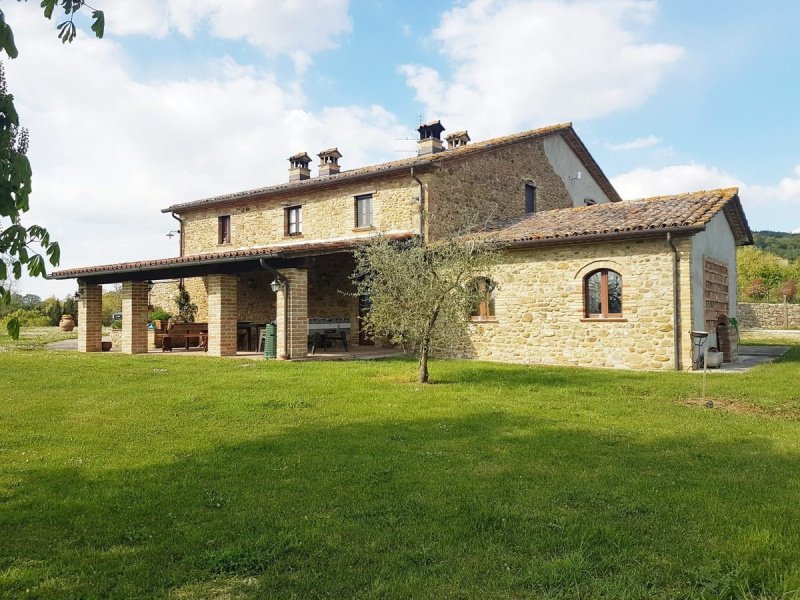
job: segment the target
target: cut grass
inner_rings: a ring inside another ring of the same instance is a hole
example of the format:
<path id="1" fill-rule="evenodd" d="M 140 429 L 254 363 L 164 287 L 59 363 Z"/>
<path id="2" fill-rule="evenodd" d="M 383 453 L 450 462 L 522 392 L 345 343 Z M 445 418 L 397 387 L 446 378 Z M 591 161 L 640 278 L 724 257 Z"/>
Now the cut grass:
<path id="1" fill-rule="evenodd" d="M 48 344 L 54 342 L 78 338 L 77 329 L 72 332 L 62 332 L 56 327 L 33 327 L 23 326 L 20 331 L 19 340 L 13 340 L 8 336 L 4 325 L 0 329 L 0 352 L 36 350 L 44 348 Z"/>
<path id="2" fill-rule="evenodd" d="M 699 395 L 701 378 L 683 373 L 642 373 L 436 361 L 431 369 L 436 385 L 413 384 L 414 362 L 402 361 L 291 364 L 173 356 L 84 355 L 68 352 L 10 352 L 0 358 L 4 395 L 0 408 L 0 590 L 7 597 L 70 598 L 407 597 L 464 598 L 795 598 L 800 587 L 800 422 L 792 420 L 800 407 L 800 346 L 782 360 L 744 375 L 708 377 L 709 397 L 758 406 L 758 415 L 687 406 L 686 401 Z"/>

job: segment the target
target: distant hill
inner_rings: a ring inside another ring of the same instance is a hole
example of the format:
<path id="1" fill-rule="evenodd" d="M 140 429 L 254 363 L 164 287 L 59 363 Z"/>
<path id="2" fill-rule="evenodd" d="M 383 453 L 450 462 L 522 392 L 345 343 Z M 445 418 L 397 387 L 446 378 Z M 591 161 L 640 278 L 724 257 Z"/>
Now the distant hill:
<path id="1" fill-rule="evenodd" d="M 795 260 L 800 259 L 800 234 L 796 234 L 781 232 L 765 231 L 753 232 L 755 247 L 790 260 Z"/>

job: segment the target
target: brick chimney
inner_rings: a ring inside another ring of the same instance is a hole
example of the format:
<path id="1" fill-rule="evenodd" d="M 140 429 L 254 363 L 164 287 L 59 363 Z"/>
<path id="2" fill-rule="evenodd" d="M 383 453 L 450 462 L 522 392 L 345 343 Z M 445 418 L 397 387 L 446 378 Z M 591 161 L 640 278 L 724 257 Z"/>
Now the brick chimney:
<path id="1" fill-rule="evenodd" d="M 448 144 L 448 148 L 450 150 L 464 146 L 470 141 L 470 138 L 466 130 L 463 131 L 455 132 L 445 137 Z"/>
<path id="2" fill-rule="evenodd" d="M 342 156 L 336 147 L 321 151 L 318 155 L 320 159 L 319 168 L 319 175 L 322 176 L 334 175 L 340 173 L 340 166 L 338 161 Z"/>
<path id="3" fill-rule="evenodd" d="M 427 123 L 423 124 L 418 128 L 420 137 L 418 144 L 418 155 L 420 156 L 440 152 L 444 150 L 443 143 L 441 139 L 441 134 L 445 129 L 438 120 Z"/>
<path id="4" fill-rule="evenodd" d="M 292 156 L 288 159 L 290 163 L 289 174 L 289 181 L 291 182 L 303 180 L 310 178 L 310 171 L 309 166 L 311 159 L 305 152 L 301 152 Z"/>

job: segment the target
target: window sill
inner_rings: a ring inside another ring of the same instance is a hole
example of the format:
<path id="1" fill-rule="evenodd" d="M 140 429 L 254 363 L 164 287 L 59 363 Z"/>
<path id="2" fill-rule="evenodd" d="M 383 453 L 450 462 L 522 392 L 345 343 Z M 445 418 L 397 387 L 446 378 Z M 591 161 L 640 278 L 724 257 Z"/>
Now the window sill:
<path id="1" fill-rule="evenodd" d="M 498 321 L 497 317 L 491 316 L 486 317 L 474 316 L 470 316 L 470 322 L 477 323 L 497 323 Z"/>
<path id="2" fill-rule="evenodd" d="M 603 322 L 607 323 L 628 322 L 628 319 L 623 317 L 586 317 L 579 320 L 582 322 Z"/>
<path id="3" fill-rule="evenodd" d="M 352 230 L 352 232 L 362 232 L 371 231 L 375 230 L 375 227 L 370 225 L 371 226 L 355 227 Z"/>
<path id="4" fill-rule="evenodd" d="M 224 242 L 218 242 L 218 247 L 231 246 L 232 246 L 232 242 L 228 241 Z"/>
<path id="5" fill-rule="evenodd" d="M 293 239 L 302 238 L 304 234 L 300 233 L 296 233 L 298 234 L 284 234 L 284 239 Z"/>

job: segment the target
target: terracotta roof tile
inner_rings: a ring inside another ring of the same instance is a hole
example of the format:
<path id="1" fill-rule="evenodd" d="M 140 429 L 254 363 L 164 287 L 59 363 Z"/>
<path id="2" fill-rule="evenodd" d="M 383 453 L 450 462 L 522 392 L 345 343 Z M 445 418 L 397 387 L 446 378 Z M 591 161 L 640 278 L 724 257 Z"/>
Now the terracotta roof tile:
<path id="1" fill-rule="evenodd" d="M 738 243 L 743 244 L 752 243 L 752 237 L 739 202 L 737 188 L 722 189 L 648 198 L 614 203 L 607 203 L 584 207 L 550 210 L 493 223 L 483 229 L 501 242 L 513 245 L 533 245 L 537 243 L 572 242 L 601 237 L 614 238 L 659 231 L 689 232 L 702 229 L 716 214 L 725 209 Z"/>
<path id="2" fill-rule="evenodd" d="M 162 210 L 162 212 L 180 212 L 220 204 L 229 204 L 243 200 L 305 191 L 358 179 L 415 168 L 425 168 L 440 162 L 464 157 L 495 148 L 531 139 L 541 138 L 556 134 L 562 134 L 568 144 L 578 156 L 606 194 L 613 201 L 621 200 L 618 194 L 574 131 L 571 123 L 563 123 L 469 144 L 441 152 L 419 156 L 342 171 L 338 174 L 318 176 L 303 180 L 295 181 L 182 203 L 176 204 Z"/>
<path id="3" fill-rule="evenodd" d="M 103 274 L 162 269 L 168 267 L 220 262 L 234 262 L 238 260 L 255 259 L 267 257 L 286 258 L 323 254 L 351 250 L 359 243 L 368 240 L 370 235 L 356 238 L 348 238 L 326 241 L 280 244 L 275 245 L 185 256 L 101 265 L 60 270 L 52 272 L 49 276 L 50 279 L 66 279 Z M 392 232 L 385 236 L 391 239 L 409 239 L 415 236 L 415 232 Z"/>

